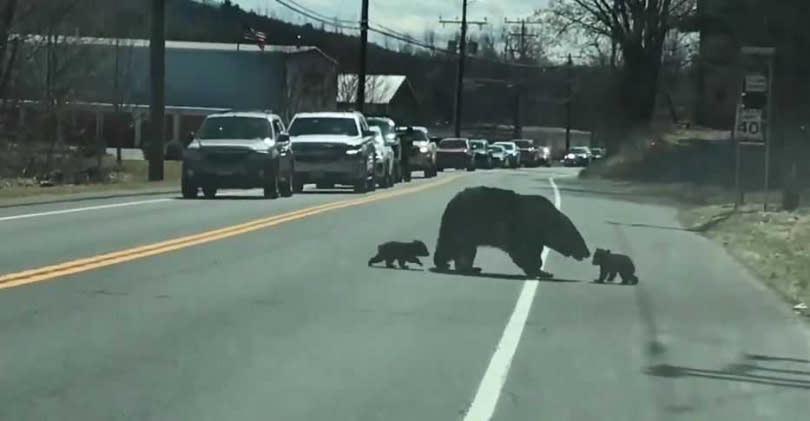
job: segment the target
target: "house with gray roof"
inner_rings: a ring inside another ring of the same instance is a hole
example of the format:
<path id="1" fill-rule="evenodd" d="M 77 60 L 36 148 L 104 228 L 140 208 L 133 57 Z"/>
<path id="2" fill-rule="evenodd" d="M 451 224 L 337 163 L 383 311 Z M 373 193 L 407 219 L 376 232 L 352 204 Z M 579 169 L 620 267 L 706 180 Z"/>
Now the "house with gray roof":
<path id="1" fill-rule="evenodd" d="M 383 75 L 375 74 L 366 76 L 366 83 L 364 113 L 371 115 L 388 115 L 399 124 L 415 124 L 418 113 L 419 102 L 415 92 L 405 75 Z M 344 110 L 353 109 L 356 105 L 358 81 L 358 74 L 338 74 L 338 83 L 337 102 L 339 108 Z"/>

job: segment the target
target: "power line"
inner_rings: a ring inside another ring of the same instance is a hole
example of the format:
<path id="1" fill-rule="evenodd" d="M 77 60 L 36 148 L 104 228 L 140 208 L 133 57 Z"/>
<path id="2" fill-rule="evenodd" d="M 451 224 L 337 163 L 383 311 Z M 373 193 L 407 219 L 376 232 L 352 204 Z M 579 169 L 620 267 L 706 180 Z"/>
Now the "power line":
<path id="1" fill-rule="evenodd" d="M 327 18 L 319 17 L 310 13 L 300 9 L 282 0 L 274 0 L 283 6 L 299 14 L 314 20 L 321 23 L 344 29 L 355 30 L 360 30 L 359 26 L 353 26 L 345 25 L 333 22 L 328 20 Z"/>
<path id="2" fill-rule="evenodd" d="M 301 4 L 294 0 L 285 0 L 286 2 L 291 4 L 298 8 L 310 13 L 323 19 L 334 22 L 341 22 L 345 24 L 354 24 L 357 22 L 352 20 L 342 19 L 335 17 L 331 18 L 313 9 Z"/>
<path id="3" fill-rule="evenodd" d="M 385 30 L 380 24 L 372 24 L 369 20 L 369 31 L 403 42 L 433 51 L 453 56 L 458 56 L 457 52 L 426 44 L 404 34 L 399 35 L 389 30 Z M 274 0 L 278 3 L 294 12 L 309 18 L 317 22 L 345 29 L 359 31 L 361 27 L 337 24 L 325 18 L 314 15 L 298 8 L 288 3 L 289 0 Z M 520 68 L 544 70 L 558 66 L 543 66 L 519 63 L 511 63 L 483 57 L 469 56 L 465 59 L 486 63 Z"/>

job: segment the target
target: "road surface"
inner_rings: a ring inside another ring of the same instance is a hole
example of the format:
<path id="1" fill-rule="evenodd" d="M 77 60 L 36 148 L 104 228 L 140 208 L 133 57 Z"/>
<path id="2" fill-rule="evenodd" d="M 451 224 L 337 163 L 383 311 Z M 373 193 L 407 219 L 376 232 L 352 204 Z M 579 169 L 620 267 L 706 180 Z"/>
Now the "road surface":
<path id="1" fill-rule="evenodd" d="M 617 192 L 573 178 L 574 170 L 556 168 L 445 173 L 361 196 L 342 191 L 304 194 L 272 201 L 257 198 L 258 192 L 240 192 L 212 201 L 154 197 L 0 209 L 0 347 L 0 420 L 164 419 L 169 420 L 638 420 L 805 419 L 810 412 L 810 336 L 779 301 L 718 247 L 695 234 L 679 230 L 675 209 L 631 202 Z M 545 269 L 555 274 L 556 282 L 526 281 L 507 256 L 496 250 L 481 250 L 476 262 L 485 272 L 475 277 L 433 273 L 423 268 L 395 270 L 365 266 L 378 243 L 389 240 L 423 239 L 432 251 L 443 206 L 463 187 L 487 184 L 557 198 L 560 206 L 580 228 L 590 246 L 626 252 L 635 258 L 641 280 L 637 287 L 593 284 L 598 268 L 549 253 Z"/>

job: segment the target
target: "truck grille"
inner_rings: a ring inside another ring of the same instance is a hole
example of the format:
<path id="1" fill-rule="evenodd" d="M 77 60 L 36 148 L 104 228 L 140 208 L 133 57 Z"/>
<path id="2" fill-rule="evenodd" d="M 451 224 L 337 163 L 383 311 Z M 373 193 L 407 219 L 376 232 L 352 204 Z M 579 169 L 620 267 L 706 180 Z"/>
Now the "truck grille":
<path id="1" fill-rule="evenodd" d="M 248 158 L 251 151 L 239 148 L 204 148 L 204 155 L 207 161 L 214 163 L 229 164 L 240 162 Z"/>
<path id="2" fill-rule="evenodd" d="M 292 147 L 295 154 L 296 160 L 304 162 L 326 162 L 338 160 L 345 157 L 348 145 L 336 143 L 294 143 Z"/>

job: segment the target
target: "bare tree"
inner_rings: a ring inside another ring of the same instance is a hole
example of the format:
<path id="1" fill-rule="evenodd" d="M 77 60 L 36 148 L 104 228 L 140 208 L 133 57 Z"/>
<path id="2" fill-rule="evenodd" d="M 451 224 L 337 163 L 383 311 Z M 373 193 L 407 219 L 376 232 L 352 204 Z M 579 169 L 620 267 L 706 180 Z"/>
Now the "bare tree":
<path id="1" fill-rule="evenodd" d="M 424 44 L 428 46 L 432 49 L 433 48 L 435 48 L 436 42 L 436 36 L 437 38 L 436 31 L 433 29 L 425 29 L 424 33 L 423 34 L 423 40 Z"/>
<path id="2" fill-rule="evenodd" d="M 563 33 L 572 31 L 582 36 L 595 37 L 596 46 L 604 46 L 604 40 L 615 41 L 621 53 L 623 63 L 620 88 L 620 102 L 627 126 L 646 125 L 652 120 L 656 101 L 657 88 L 665 42 L 669 33 L 681 20 L 695 13 L 696 0 L 554 0 L 550 9 L 556 19 L 558 32 Z"/>
<path id="3" fill-rule="evenodd" d="M 338 87 L 338 102 L 346 104 L 354 104 L 355 102 L 359 80 L 357 74 L 344 74 L 339 78 Z M 380 101 L 383 89 L 383 83 L 381 75 L 367 75 L 365 82 L 365 103 L 376 103 Z"/>

